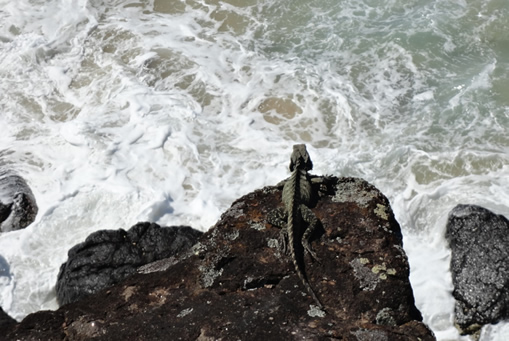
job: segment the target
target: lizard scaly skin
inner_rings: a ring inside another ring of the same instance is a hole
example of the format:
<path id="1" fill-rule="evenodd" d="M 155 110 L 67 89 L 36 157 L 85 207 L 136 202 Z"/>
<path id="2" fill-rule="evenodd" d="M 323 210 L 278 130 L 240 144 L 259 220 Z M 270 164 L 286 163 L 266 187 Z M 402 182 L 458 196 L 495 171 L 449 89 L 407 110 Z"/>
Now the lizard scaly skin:
<path id="1" fill-rule="evenodd" d="M 282 199 L 285 206 L 284 212 L 278 211 L 279 217 L 269 217 L 269 222 L 277 226 L 283 227 L 283 243 L 284 249 L 286 252 L 285 235 L 288 239 L 290 255 L 296 271 L 302 283 L 315 302 L 318 307 L 323 310 L 323 306 L 311 287 L 301 265 L 303 258 L 298 258 L 296 247 L 295 239 L 301 235 L 301 246 L 316 260 L 316 256 L 309 244 L 309 238 L 316 227 L 318 220 L 308 206 L 310 204 L 312 192 L 312 184 L 308 172 L 313 167 L 312 162 L 304 144 L 293 145 L 293 151 L 291 156 L 290 169 L 292 173 L 290 177 L 285 183 L 283 188 Z M 286 227 L 284 223 L 285 216 L 287 218 Z M 307 222 L 307 228 L 304 227 Z"/>

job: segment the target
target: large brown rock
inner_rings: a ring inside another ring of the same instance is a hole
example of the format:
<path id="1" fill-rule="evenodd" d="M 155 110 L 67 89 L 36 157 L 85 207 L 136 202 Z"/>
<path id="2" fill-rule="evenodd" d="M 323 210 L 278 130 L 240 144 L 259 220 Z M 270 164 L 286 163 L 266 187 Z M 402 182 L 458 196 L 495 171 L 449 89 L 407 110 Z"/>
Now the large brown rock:
<path id="1" fill-rule="evenodd" d="M 281 190 L 275 187 L 267 187 L 249 194 L 234 202 L 231 207 L 188 253 L 144 267 L 141 272 L 113 287 L 53 312 L 41 312 L 30 315 L 15 327 L 7 330 L 7 339 L 45 340 L 316 340 L 387 341 L 410 340 L 435 340 L 433 333 L 421 322 L 421 315 L 415 307 L 409 280 L 409 267 L 402 245 L 400 229 L 394 217 L 388 201 L 376 188 L 361 180 L 350 178 L 328 178 L 325 186 L 327 191 L 312 208 L 321 222 L 322 228 L 314 237 L 312 246 L 321 262 L 314 262 L 305 254 L 304 261 L 309 281 L 328 313 L 313 308 L 314 303 L 303 287 L 288 255 L 282 253 L 278 246 L 279 229 L 267 223 L 266 217 L 271 210 L 281 205 Z"/>

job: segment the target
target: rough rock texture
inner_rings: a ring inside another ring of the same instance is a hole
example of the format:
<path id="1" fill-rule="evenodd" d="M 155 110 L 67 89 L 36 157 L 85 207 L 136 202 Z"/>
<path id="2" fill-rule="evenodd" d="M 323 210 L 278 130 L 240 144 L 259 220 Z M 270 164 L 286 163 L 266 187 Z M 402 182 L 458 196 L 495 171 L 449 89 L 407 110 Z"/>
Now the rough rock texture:
<path id="1" fill-rule="evenodd" d="M 16 320 L 15 320 L 6 313 L 5 313 L 1 307 L 0 308 L 0 335 L 2 332 L 2 330 L 7 329 L 10 327 L 11 327 L 16 324 Z M 0 338 L 1 340 L 1 335 Z"/>
<path id="2" fill-rule="evenodd" d="M 203 233 L 186 226 L 161 227 L 157 224 L 144 222 L 136 224 L 127 231 L 122 229 L 116 230 L 101 230 L 93 233 L 83 242 L 72 247 L 68 253 L 68 260 L 61 266 L 58 276 L 56 288 L 58 301 L 60 305 L 76 301 L 81 298 L 117 283 L 136 272 L 137 268 L 145 264 L 169 257 L 189 248 L 196 243 L 198 239 Z"/>
<path id="3" fill-rule="evenodd" d="M 509 221 L 504 217 L 479 206 L 469 205 L 458 205 L 449 214 L 446 230 L 446 237 L 449 241 L 452 252 L 451 263 L 451 270 L 454 287 L 453 294 L 456 300 L 455 312 L 457 325 L 466 333 L 473 333 L 485 324 L 493 323 L 509 317 L 509 252 Z"/>
<path id="4" fill-rule="evenodd" d="M 7 339 L 84 340 L 328 340 L 365 341 L 435 340 L 432 332 L 422 323 L 420 314 L 414 305 L 412 290 L 408 281 L 409 267 L 402 247 L 400 230 L 387 200 L 377 189 L 362 180 L 349 178 L 327 178 L 327 192 L 312 209 L 322 223 L 322 229 L 313 237 L 312 246 L 321 263 L 314 262 L 306 255 L 304 259 L 308 280 L 328 312 L 317 310 L 301 283 L 288 256 L 282 253 L 278 245 L 279 229 L 267 223 L 266 217 L 271 210 L 282 205 L 280 188 L 268 187 L 251 193 L 235 201 L 217 224 L 201 237 L 199 242 L 187 253 L 143 267 L 142 273 L 131 276 L 118 285 L 52 312 L 41 312 L 30 315 L 15 327 L 6 331 Z"/>
<path id="5" fill-rule="evenodd" d="M 7 232 L 24 228 L 34 221 L 38 211 L 38 209 L 34 195 L 24 179 L 11 171 L 0 169 L 0 232 Z"/>

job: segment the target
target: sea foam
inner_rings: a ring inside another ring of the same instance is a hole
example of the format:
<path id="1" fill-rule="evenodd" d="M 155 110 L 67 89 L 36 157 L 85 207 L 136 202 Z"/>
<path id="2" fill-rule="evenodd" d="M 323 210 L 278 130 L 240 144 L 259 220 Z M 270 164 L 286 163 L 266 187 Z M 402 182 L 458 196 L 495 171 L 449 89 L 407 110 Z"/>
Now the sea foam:
<path id="1" fill-rule="evenodd" d="M 57 308 L 54 286 L 60 264 L 66 260 L 68 249 L 98 229 L 126 229 L 139 221 L 153 221 L 163 225 L 185 224 L 203 230 L 208 230 L 235 199 L 257 188 L 277 183 L 288 175 L 287 164 L 293 143 L 307 143 L 317 174 L 363 177 L 386 194 L 402 227 L 416 303 L 439 340 L 464 340 L 453 326 L 454 303 L 449 268 L 450 253 L 443 236 L 447 214 L 458 203 L 478 204 L 505 215 L 509 214 L 507 112 L 507 101 L 496 94 L 505 92 L 502 39 L 498 27 L 508 27 L 508 10 L 489 3 L 454 1 L 439 3 L 430 0 L 417 3 L 397 0 L 375 4 L 369 2 L 291 1 L 149 1 L 21 0 L 3 1 L 0 13 L 0 166 L 15 170 L 28 181 L 40 206 L 37 220 L 27 229 L 0 235 L 0 306 L 18 320 L 34 311 Z M 480 340 L 505 340 L 508 336 L 506 322 L 485 328 Z"/>

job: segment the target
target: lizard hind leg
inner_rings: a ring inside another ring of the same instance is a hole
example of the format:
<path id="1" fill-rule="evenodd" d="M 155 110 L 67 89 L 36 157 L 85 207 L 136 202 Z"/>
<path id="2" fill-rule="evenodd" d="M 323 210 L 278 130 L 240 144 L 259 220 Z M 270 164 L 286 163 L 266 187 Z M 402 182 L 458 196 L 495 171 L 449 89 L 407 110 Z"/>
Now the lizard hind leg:
<path id="1" fill-rule="evenodd" d="M 301 242 L 303 247 L 309 254 L 313 260 L 319 262 L 319 260 L 316 254 L 312 249 L 310 243 L 310 239 L 317 228 L 318 224 L 318 219 L 315 215 L 310 208 L 304 205 L 300 205 L 300 210 L 302 218 L 308 225 L 302 236 Z"/>
<path id="2" fill-rule="evenodd" d="M 281 246 L 281 250 L 285 255 L 288 251 L 288 244 L 287 242 L 288 238 L 288 234 L 287 225 L 288 215 L 286 211 L 283 207 L 274 210 L 269 213 L 267 219 L 269 223 L 280 228 L 281 228 L 278 241 Z"/>

